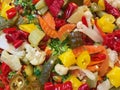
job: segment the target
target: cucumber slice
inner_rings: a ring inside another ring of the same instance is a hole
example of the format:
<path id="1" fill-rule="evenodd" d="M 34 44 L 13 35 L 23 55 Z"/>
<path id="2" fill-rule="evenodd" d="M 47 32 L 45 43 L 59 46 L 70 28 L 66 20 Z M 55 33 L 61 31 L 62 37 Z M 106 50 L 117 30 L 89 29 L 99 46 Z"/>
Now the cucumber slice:
<path id="1" fill-rule="evenodd" d="M 30 33 L 30 34 L 28 38 L 28 39 L 30 43 L 33 47 L 37 47 L 39 43 L 43 38 L 45 35 L 46 34 L 42 31 L 38 29 L 34 30 Z"/>

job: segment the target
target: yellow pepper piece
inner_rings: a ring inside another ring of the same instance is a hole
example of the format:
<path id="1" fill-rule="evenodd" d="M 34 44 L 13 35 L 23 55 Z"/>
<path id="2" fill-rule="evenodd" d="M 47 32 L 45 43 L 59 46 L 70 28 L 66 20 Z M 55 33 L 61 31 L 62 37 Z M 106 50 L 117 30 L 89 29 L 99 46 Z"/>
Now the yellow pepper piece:
<path id="1" fill-rule="evenodd" d="M 113 24 L 115 20 L 114 16 L 113 16 L 110 14 L 106 14 L 104 15 L 98 20 L 98 24 L 101 28 L 103 31 L 104 32 L 108 33 L 112 33 L 115 27 L 115 25 Z"/>
<path id="2" fill-rule="evenodd" d="M 77 64 L 80 68 L 85 69 L 90 62 L 91 60 L 90 61 L 90 56 L 88 52 L 86 51 L 82 52 L 77 58 Z"/>
<path id="3" fill-rule="evenodd" d="M 120 67 L 115 66 L 107 75 L 107 76 L 109 79 L 112 85 L 116 87 L 116 88 L 120 86 Z"/>
<path id="4" fill-rule="evenodd" d="M 23 25 L 19 25 L 19 28 L 24 31 L 30 33 L 34 30 L 38 29 L 36 25 L 34 24 L 21 24 Z"/>
<path id="5" fill-rule="evenodd" d="M 24 70 L 25 70 L 26 75 L 28 76 L 32 76 L 33 72 L 33 67 L 31 65 L 27 65 Z"/>
<path id="6" fill-rule="evenodd" d="M 73 53 L 71 49 L 68 49 L 68 50 L 60 55 L 59 58 L 66 67 L 68 67 L 76 63 L 75 55 Z"/>
<path id="7" fill-rule="evenodd" d="M 98 5 L 102 8 L 100 9 L 105 10 L 105 7 L 104 0 L 99 0 L 98 3 Z"/>
<path id="8" fill-rule="evenodd" d="M 82 84 L 82 82 L 74 76 L 73 75 L 69 77 L 66 81 L 71 81 L 73 88 L 73 90 L 78 90 L 78 89 Z"/>
<path id="9" fill-rule="evenodd" d="M 1 11 L 0 15 L 5 18 L 7 19 L 7 16 L 6 11 L 13 7 L 14 6 L 10 6 L 8 3 L 4 2 L 3 1 Z"/>

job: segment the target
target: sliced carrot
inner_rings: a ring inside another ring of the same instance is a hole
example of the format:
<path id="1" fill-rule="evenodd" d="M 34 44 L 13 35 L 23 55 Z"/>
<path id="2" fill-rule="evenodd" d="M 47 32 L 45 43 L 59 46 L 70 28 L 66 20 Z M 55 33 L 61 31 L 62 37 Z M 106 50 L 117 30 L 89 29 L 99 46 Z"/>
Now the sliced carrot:
<path id="1" fill-rule="evenodd" d="M 106 55 L 106 59 L 104 60 L 100 66 L 99 73 L 100 76 L 103 76 L 108 72 L 109 68 L 109 57 L 107 52 L 105 48 L 104 51 L 101 53 L 104 53 Z"/>
<path id="2" fill-rule="evenodd" d="M 105 47 L 101 45 L 96 46 L 98 45 L 84 45 L 83 47 L 90 53 L 88 54 L 93 54 L 98 53 L 104 50 Z"/>
<path id="3" fill-rule="evenodd" d="M 91 61 L 88 66 L 91 66 L 99 64 L 103 62 L 105 60 L 100 60 L 98 61 Z"/>
<path id="4" fill-rule="evenodd" d="M 77 26 L 74 24 L 66 24 L 62 26 L 58 31 L 58 38 L 61 40 L 62 39 L 64 34 L 69 33 L 72 31 L 73 31 L 73 29 Z"/>
<path id="5" fill-rule="evenodd" d="M 86 50 L 90 53 L 88 54 L 93 54 L 101 52 L 104 50 L 104 46 L 101 45 L 97 46 L 93 45 L 95 46 L 91 45 L 85 45 L 83 46 L 78 47 L 74 49 L 73 48 L 73 53 L 76 55 L 74 56 L 78 56 L 82 51 Z"/>
<path id="6" fill-rule="evenodd" d="M 41 16 L 38 16 L 39 22 L 41 26 L 41 27 L 46 34 L 52 38 L 57 38 L 58 36 L 57 31 L 56 30 L 51 28 L 45 21 Z"/>
<path id="7" fill-rule="evenodd" d="M 54 17 L 49 13 L 51 12 L 47 12 L 47 13 L 43 15 L 43 18 L 45 21 L 49 26 L 50 27 L 53 29 L 55 29 L 55 22 Z"/>
<path id="8" fill-rule="evenodd" d="M 92 65 L 94 66 L 88 66 L 87 69 L 93 72 L 99 71 L 99 67 L 96 65 Z"/>

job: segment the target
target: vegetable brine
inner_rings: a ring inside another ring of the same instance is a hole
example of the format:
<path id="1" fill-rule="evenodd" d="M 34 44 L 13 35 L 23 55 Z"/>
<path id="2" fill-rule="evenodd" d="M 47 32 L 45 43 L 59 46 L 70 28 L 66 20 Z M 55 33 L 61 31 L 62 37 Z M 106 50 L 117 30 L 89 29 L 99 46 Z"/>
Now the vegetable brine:
<path id="1" fill-rule="evenodd" d="M 0 0 L 0 90 L 120 90 L 120 28 L 120 0 Z"/>

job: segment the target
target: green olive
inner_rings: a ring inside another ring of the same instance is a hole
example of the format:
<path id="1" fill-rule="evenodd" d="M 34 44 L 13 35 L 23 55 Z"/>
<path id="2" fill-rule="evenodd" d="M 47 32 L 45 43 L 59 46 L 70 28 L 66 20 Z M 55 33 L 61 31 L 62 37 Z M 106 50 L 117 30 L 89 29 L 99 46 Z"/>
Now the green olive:
<path id="1" fill-rule="evenodd" d="M 21 90 L 25 85 L 25 80 L 23 76 L 19 75 L 17 75 L 13 76 L 13 77 L 10 81 L 10 90 Z"/>

